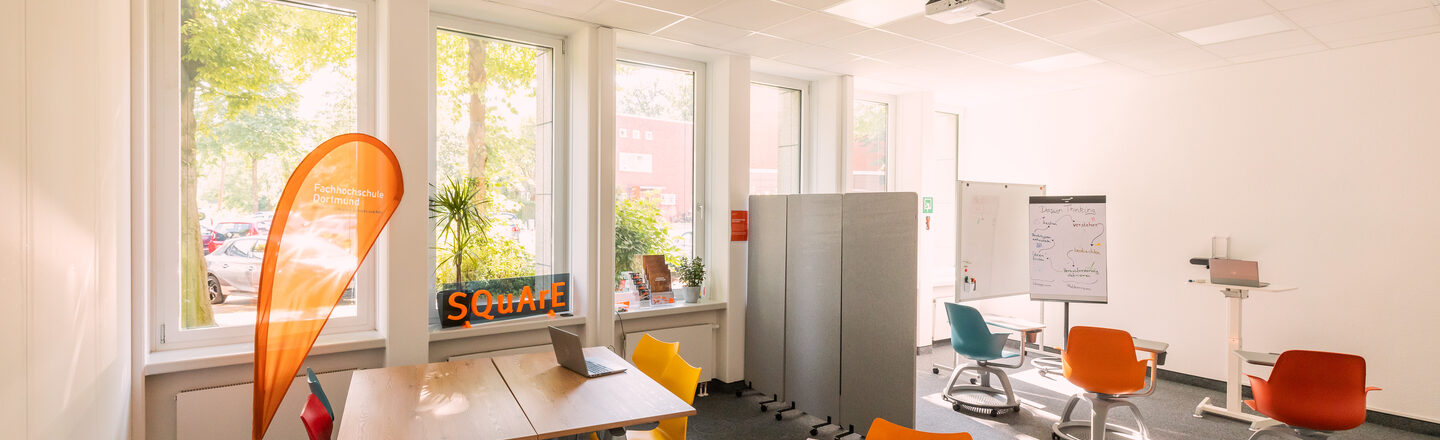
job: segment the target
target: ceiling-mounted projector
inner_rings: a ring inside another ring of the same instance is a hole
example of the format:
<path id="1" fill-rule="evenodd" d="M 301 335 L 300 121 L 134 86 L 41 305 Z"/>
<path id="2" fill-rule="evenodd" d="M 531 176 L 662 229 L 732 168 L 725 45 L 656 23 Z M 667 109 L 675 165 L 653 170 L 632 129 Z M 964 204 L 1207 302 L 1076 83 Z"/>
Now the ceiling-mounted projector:
<path id="1" fill-rule="evenodd" d="M 992 13 L 1004 10 L 1005 6 L 1005 0 L 929 0 L 926 5 L 926 16 L 942 23 L 953 24 L 971 20 Z"/>

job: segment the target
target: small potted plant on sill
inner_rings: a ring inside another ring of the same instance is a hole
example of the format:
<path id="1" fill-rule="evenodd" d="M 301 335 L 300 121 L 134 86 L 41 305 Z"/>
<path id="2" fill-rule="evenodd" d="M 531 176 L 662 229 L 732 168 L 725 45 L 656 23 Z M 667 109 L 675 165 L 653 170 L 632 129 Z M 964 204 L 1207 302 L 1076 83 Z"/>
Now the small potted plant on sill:
<path id="1" fill-rule="evenodd" d="M 706 276 L 704 263 L 700 257 L 696 257 L 688 259 L 681 257 L 676 267 L 678 278 L 687 286 L 674 289 L 677 295 L 687 303 L 695 303 L 699 301 L 702 293 L 702 286 Z"/>

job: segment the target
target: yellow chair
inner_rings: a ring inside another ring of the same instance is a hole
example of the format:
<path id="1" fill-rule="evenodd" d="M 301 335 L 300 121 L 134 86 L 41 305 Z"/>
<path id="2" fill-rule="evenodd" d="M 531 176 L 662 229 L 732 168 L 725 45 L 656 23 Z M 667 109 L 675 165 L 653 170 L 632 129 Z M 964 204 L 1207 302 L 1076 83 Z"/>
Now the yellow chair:
<path id="1" fill-rule="evenodd" d="M 678 358 L 678 342 L 672 343 L 664 342 L 654 338 L 647 333 L 642 336 L 632 355 L 632 361 L 636 368 L 654 380 L 659 380 L 669 361 L 674 358 Z"/>
<path id="2" fill-rule="evenodd" d="M 967 433 L 928 433 L 907 428 L 890 422 L 881 418 L 876 418 L 872 423 L 865 438 L 871 440 L 972 440 L 972 436 Z"/>
<path id="3" fill-rule="evenodd" d="M 700 368 L 694 367 L 677 355 L 673 357 L 657 381 L 668 390 L 673 393 L 688 405 L 693 405 L 696 389 L 701 372 Z M 627 431 L 626 436 L 627 440 L 684 440 L 686 436 L 688 423 L 688 416 L 660 421 L 657 428 L 647 431 Z"/>

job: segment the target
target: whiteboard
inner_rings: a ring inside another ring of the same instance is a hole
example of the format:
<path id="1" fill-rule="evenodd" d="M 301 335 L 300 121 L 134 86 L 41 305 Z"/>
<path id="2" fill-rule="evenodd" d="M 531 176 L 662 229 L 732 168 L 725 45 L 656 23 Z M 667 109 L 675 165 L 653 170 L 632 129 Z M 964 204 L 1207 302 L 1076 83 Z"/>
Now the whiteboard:
<path id="1" fill-rule="evenodd" d="M 1029 204 L 1030 295 L 1032 300 L 1101 303 L 1107 302 L 1107 249 L 1105 196 L 1053 196 L 1049 197 L 1031 197 Z"/>
<path id="2" fill-rule="evenodd" d="M 1040 185 L 957 181 L 957 211 L 955 289 L 957 302 L 1026 294 L 1029 288 L 1028 250 L 1028 205 L 1030 197 L 1045 195 L 1045 185 Z M 966 283 L 967 275 L 971 281 Z"/>

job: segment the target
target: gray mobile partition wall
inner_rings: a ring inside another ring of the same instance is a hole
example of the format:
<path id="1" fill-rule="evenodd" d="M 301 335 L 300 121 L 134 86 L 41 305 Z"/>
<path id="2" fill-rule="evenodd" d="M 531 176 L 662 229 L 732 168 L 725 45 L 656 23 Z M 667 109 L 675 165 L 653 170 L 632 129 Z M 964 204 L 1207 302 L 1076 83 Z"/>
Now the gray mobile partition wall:
<path id="1" fill-rule="evenodd" d="M 841 308 L 842 196 L 837 194 L 790 196 L 788 202 L 786 268 L 785 351 L 785 400 L 793 401 L 800 411 L 820 417 L 840 417 L 841 356 Z"/>
<path id="2" fill-rule="evenodd" d="M 853 193 L 844 195 L 843 212 L 843 287 L 841 306 L 841 416 L 844 423 L 857 425 L 856 431 L 863 435 L 876 417 L 909 427 L 915 427 L 915 405 L 916 355 L 913 347 L 917 325 L 918 199 L 915 193 Z"/>
<path id="3" fill-rule="evenodd" d="M 913 193 L 860 193 L 835 195 L 750 196 L 749 272 L 745 346 L 745 373 L 755 391 L 782 396 L 780 402 L 794 402 L 798 410 L 835 421 L 835 425 L 854 425 L 855 432 L 865 433 L 876 416 L 913 428 L 915 409 L 915 372 L 914 336 L 917 315 L 918 197 Z"/>
<path id="4" fill-rule="evenodd" d="M 765 394 L 779 396 L 785 392 L 785 363 L 786 259 L 787 195 L 750 196 L 748 269 L 744 356 L 745 375 L 752 388 Z"/>

